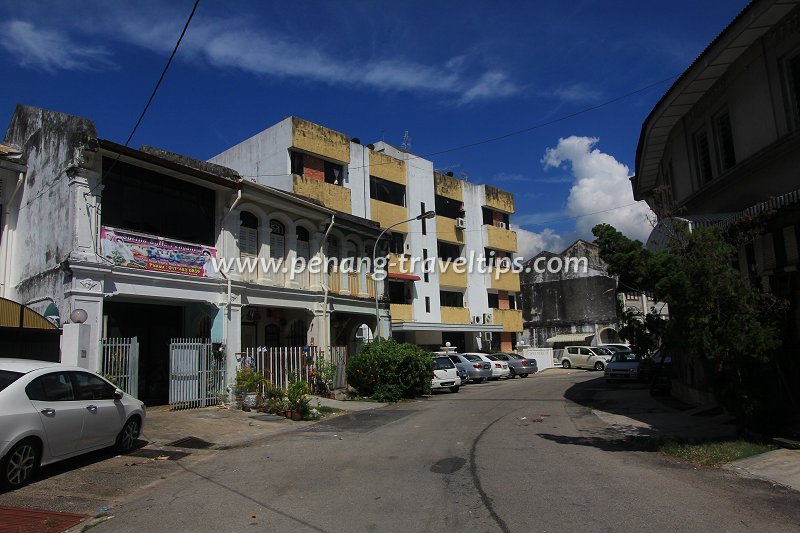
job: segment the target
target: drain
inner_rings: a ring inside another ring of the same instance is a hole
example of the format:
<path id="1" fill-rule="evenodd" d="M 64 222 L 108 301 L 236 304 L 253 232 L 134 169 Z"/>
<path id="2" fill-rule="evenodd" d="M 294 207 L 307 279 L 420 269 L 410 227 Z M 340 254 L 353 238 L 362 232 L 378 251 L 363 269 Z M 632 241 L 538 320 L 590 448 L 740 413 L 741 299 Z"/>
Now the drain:
<path id="1" fill-rule="evenodd" d="M 180 447 L 196 449 L 205 449 L 214 446 L 214 443 L 206 441 L 197 437 L 192 436 L 188 436 L 166 444 L 167 446 L 176 447 Z"/>
<path id="2" fill-rule="evenodd" d="M 140 449 L 128 453 L 125 455 L 136 457 L 154 459 L 161 457 L 166 457 L 170 460 L 179 460 L 191 454 L 190 453 L 179 451 L 172 451 L 148 449 Z"/>

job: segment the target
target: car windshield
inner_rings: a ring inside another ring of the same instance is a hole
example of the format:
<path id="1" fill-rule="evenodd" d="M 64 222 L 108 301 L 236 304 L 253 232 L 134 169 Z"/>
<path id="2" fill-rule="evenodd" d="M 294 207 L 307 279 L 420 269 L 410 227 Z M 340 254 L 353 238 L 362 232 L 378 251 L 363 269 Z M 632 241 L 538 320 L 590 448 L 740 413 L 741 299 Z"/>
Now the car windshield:
<path id="1" fill-rule="evenodd" d="M 512 359 L 521 360 L 525 358 L 517 354 L 509 353 L 510 354 L 506 354 Z"/>
<path id="2" fill-rule="evenodd" d="M 12 383 L 24 375 L 22 373 L 4 370 L 0 370 L 0 391 L 4 390 L 7 387 Z"/>
<path id="3" fill-rule="evenodd" d="M 463 356 L 465 358 L 469 361 L 472 362 L 482 362 L 483 360 L 479 357 L 475 355 L 470 355 L 468 354 Z"/>
<path id="4" fill-rule="evenodd" d="M 494 361 L 498 361 L 497 357 L 496 357 L 492 355 L 486 355 L 484 356 L 490 360 Z"/>
<path id="5" fill-rule="evenodd" d="M 441 370 L 450 369 L 454 368 L 454 364 L 449 358 L 445 357 L 435 357 L 436 370 Z"/>
<path id="6" fill-rule="evenodd" d="M 641 357 L 635 354 L 631 353 L 624 353 L 620 352 L 615 354 L 612 358 L 611 362 L 637 362 L 641 360 Z"/>

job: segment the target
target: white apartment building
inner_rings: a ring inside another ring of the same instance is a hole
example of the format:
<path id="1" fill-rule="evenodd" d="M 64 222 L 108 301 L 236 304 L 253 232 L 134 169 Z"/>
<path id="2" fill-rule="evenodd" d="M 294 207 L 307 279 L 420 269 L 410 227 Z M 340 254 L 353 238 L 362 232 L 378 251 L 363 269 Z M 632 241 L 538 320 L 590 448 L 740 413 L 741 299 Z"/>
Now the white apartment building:
<path id="1" fill-rule="evenodd" d="M 365 146 L 357 139 L 295 117 L 290 117 L 213 157 L 210 162 L 237 170 L 244 179 L 314 199 L 327 208 L 378 222 L 381 228 L 393 227 L 382 239 L 381 248 L 389 257 L 388 278 L 381 296 L 388 301 L 392 334 L 395 338 L 435 349 L 447 342 L 461 350 L 513 350 L 522 328 L 519 273 L 479 267 L 479 259 L 511 258 L 517 250 L 516 234 L 509 229 L 509 217 L 515 211 L 513 194 L 489 186 L 473 184 L 435 171 L 433 162 L 382 142 Z M 464 268 L 441 269 L 442 260 L 464 258 Z M 435 218 L 397 223 L 411 219 L 431 210 L 436 212 Z M 425 258 L 436 265 L 433 269 L 422 268 Z"/>

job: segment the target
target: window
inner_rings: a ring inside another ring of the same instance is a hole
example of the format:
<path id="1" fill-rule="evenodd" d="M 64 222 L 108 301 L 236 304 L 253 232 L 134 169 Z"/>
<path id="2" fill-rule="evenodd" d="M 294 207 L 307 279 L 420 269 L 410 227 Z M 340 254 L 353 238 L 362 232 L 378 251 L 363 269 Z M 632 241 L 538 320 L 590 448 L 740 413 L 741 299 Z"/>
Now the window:
<path id="1" fill-rule="evenodd" d="M 399 255 L 403 255 L 405 252 L 405 234 L 396 232 L 389 232 L 388 245 L 389 243 L 389 253 L 393 253 Z"/>
<path id="2" fill-rule="evenodd" d="M 273 218 L 270 222 L 270 228 L 271 232 L 270 239 L 270 257 L 274 259 L 284 258 L 285 252 L 285 227 L 283 223 Z"/>
<path id="3" fill-rule="evenodd" d="M 786 65 L 786 74 L 790 104 L 792 108 L 792 115 L 794 119 L 794 125 L 796 129 L 800 129 L 800 53 L 789 60 Z"/>
<path id="4" fill-rule="evenodd" d="M 428 261 L 427 263 L 428 257 L 428 253 L 427 249 L 423 249 L 423 263 L 422 267 L 423 271 L 423 280 L 426 284 L 427 283 L 429 282 Z"/>
<path id="5" fill-rule="evenodd" d="M 304 175 L 304 156 L 301 152 L 290 151 L 291 169 L 291 173 L 298 175 Z"/>
<path id="6" fill-rule="evenodd" d="M 72 381 L 68 372 L 56 372 L 41 376 L 33 380 L 26 388 L 26 393 L 29 399 L 35 401 L 71 401 L 75 400 L 75 394 Z"/>
<path id="7" fill-rule="evenodd" d="M 250 212 L 244 211 L 240 215 L 240 224 L 239 244 L 240 254 L 253 256 L 258 255 L 258 218 Z"/>
<path id="8" fill-rule="evenodd" d="M 103 158 L 104 186 L 102 197 L 102 224 L 128 230 L 137 231 L 157 236 L 213 246 L 215 242 L 215 191 L 159 173 L 134 166 L 120 161 L 114 164 L 111 158 Z"/>
<path id="9" fill-rule="evenodd" d="M 463 217 L 465 214 L 463 204 L 462 202 L 439 195 L 435 195 L 435 210 L 436 214 L 442 216 L 453 219 Z"/>
<path id="10" fill-rule="evenodd" d="M 461 248 L 459 245 L 438 241 L 437 244 L 438 257 L 443 261 L 450 260 L 454 261 L 460 257 L 461 257 Z"/>
<path id="11" fill-rule="evenodd" d="M 343 166 L 339 164 L 333 163 L 325 160 L 324 164 L 324 168 L 325 182 L 336 185 L 343 185 L 344 181 L 343 176 Z"/>
<path id="12" fill-rule="evenodd" d="M 489 308 L 494 309 L 498 309 L 499 307 L 499 295 L 496 293 L 487 293 L 488 305 Z"/>
<path id="13" fill-rule="evenodd" d="M 517 309 L 516 304 L 516 299 L 515 295 L 513 295 L 509 294 L 508 298 L 509 304 L 509 309 Z"/>
<path id="14" fill-rule="evenodd" d="M 370 198 L 376 200 L 400 206 L 405 207 L 405 197 L 406 195 L 405 186 L 386 180 L 374 176 L 370 176 Z"/>
<path id="15" fill-rule="evenodd" d="M 78 396 L 80 400 L 113 400 L 116 388 L 97 376 L 92 375 L 85 372 L 75 372 L 74 375 L 76 379 L 79 393 Z"/>
<path id="16" fill-rule="evenodd" d="M 399 282 L 391 281 L 386 284 L 390 303 L 400 304 L 404 304 L 408 303 L 406 282 Z"/>
<path id="17" fill-rule="evenodd" d="M 431 311 L 431 306 L 430 297 L 425 297 L 425 307 L 426 313 L 430 313 Z"/>
<path id="18" fill-rule="evenodd" d="M 696 168 L 698 177 L 702 186 L 713 179 L 713 172 L 711 159 L 710 148 L 707 132 L 704 129 L 695 134 L 694 139 L 694 145 Z"/>
<path id="19" fill-rule="evenodd" d="M 310 259 L 310 236 L 309 231 L 305 228 L 301 226 L 297 226 L 296 231 L 296 235 L 297 257 L 300 257 L 307 261 Z"/>
<path id="20" fill-rule="evenodd" d="M 507 229 L 509 226 L 509 215 L 505 213 L 499 212 L 486 207 L 482 207 L 483 224 L 497 226 L 502 223 Z"/>
<path id="21" fill-rule="evenodd" d="M 461 292 L 451 291 L 440 291 L 440 302 L 442 306 L 449 307 L 464 307 L 464 297 Z"/>
<path id="22" fill-rule="evenodd" d="M 423 218 L 421 220 L 422 231 L 422 235 L 427 235 L 427 219 Z M 421 201 L 420 206 L 420 215 L 422 215 L 426 212 L 425 209 L 425 203 Z"/>
<path id="23" fill-rule="evenodd" d="M 715 120 L 720 167 L 722 171 L 728 170 L 736 164 L 735 152 L 729 112 L 725 111 L 717 116 Z"/>
<path id="24" fill-rule="evenodd" d="M 4 390 L 7 387 L 12 383 L 24 375 L 21 373 L 3 370 L 0 370 L 0 391 Z"/>

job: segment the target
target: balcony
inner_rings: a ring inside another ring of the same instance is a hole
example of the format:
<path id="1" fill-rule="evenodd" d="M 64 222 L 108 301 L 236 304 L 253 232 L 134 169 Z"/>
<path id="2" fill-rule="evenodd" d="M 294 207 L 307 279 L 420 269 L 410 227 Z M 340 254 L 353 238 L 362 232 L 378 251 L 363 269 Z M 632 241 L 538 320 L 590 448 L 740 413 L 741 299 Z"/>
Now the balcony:
<path id="1" fill-rule="evenodd" d="M 328 183 L 304 176 L 297 175 L 293 175 L 293 192 L 299 195 L 314 199 L 322 203 L 325 207 L 350 214 L 351 212 L 351 192 L 349 188 Z"/>
<path id="2" fill-rule="evenodd" d="M 370 203 L 371 220 L 378 222 L 382 228 L 386 228 L 400 221 L 410 218 L 406 207 L 400 206 L 377 200 L 371 198 Z M 408 233 L 408 223 L 404 223 L 393 228 L 393 231 Z"/>
<path id="3" fill-rule="evenodd" d="M 438 172 L 434 172 L 434 188 L 435 194 L 448 198 L 463 202 L 463 182 L 455 177 L 445 175 Z"/>
<path id="4" fill-rule="evenodd" d="M 483 225 L 486 245 L 488 248 L 505 251 L 511 253 L 515 253 L 517 250 L 517 235 L 514 231 L 493 225 Z"/>
<path id="5" fill-rule="evenodd" d="M 454 267 L 452 262 L 447 266 L 444 261 L 440 260 L 439 263 L 439 282 L 440 286 L 460 288 L 466 288 L 468 284 L 467 270 L 466 266 Z M 458 273 L 456 270 L 462 271 Z"/>
<path id="6" fill-rule="evenodd" d="M 395 158 L 380 152 L 369 150 L 369 174 L 389 181 L 403 185 L 407 184 L 406 170 L 405 161 Z"/>
<path id="7" fill-rule="evenodd" d="M 452 307 L 442 306 L 440 309 L 442 323 L 449 324 L 470 324 L 470 315 L 469 308 L 463 307 Z"/>
<path id="8" fill-rule="evenodd" d="M 520 292 L 520 277 L 518 272 L 510 271 L 497 271 L 494 269 L 489 269 L 487 276 L 489 277 L 489 281 L 488 285 L 493 289 L 512 292 Z"/>
<path id="9" fill-rule="evenodd" d="M 449 218 L 438 215 L 435 217 L 437 234 L 437 239 L 446 242 L 453 244 L 464 244 L 464 230 L 456 228 L 456 219 Z"/>
<path id="10" fill-rule="evenodd" d="M 411 304 L 399 304 L 391 303 L 390 308 L 391 322 L 406 322 L 413 321 L 413 308 Z"/>
<path id="11" fill-rule="evenodd" d="M 293 116 L 292 121 L 292 146 L 307 152 L 347 164 L 350 160 L 350 145 L 349 138 L 343 134 Z"/>
<path id="12" fill-rule="evenodd" d="M 505 213 L 512 214 L 515 212 L 515 206 L 513 194 L 485 184 L 484 188 L 485 194 L 485 206 Z"/>
<path id="13" fill-rule="evenodd" d="M 523 319 L 521 310 L 513 309 L 492 309 L 493 322 L 494 324 L 503 326 L 503 332 L 507 332 L 518 333 L 523 331 Z"/>
<path id="14" fill-rule="evenodd" d="M 389 253 L 387 260 L 387 272 L 391 274 L 414 274 L 410 269 L 411 265 L 411 261 L 409 260 L 402 261 L 400 254 Z"/>

